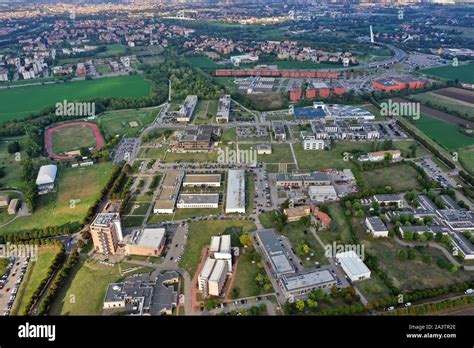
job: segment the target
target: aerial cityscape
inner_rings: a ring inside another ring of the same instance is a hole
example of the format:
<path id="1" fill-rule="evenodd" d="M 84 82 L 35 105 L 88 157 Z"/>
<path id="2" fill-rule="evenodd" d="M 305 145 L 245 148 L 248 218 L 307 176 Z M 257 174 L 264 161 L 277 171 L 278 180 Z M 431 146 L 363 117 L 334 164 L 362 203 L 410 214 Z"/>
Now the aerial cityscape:
<path id="1" fill-rule="evenodd" d="M 474 316 L 474 2 L 453 0 L 320 0 L 219 0 L 0 1 L 0 311 L 6 317 L 102 316 L 313 316 Z"/>

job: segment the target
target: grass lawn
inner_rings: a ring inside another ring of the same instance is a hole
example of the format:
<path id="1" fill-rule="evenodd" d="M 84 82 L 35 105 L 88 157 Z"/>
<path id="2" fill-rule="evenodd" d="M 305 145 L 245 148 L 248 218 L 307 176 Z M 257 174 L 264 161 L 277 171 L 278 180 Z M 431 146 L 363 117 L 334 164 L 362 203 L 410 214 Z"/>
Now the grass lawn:
<path id="1" fill-rule="evenodd" d="M 147 96 L 150 92 L 151 86 L 150 82 L 137 75 L 132 76 L 123 76 L 90 80 L 85 80 L 65 83 L 24 87 L 0 90 L 0 104 L 2 108 L 0 112 L 0 117 L 2 121 L 20 119 L 32 113 L 37 112 L 45 107 L 53 105 L 64 100 L 75 101 L 89 100 L 100 97 L 135 98 L 139 98 Z"/>
<path id="2" fill-rule="evenodd" d="M 217 112 L 218 102 L 217 100 L 199 100 L 198 104 L 194 113 L 194 122 L 192 123 L 199 124 L 211 124 L 215 122 L 215 117 Z"/>
<path id="3" fill-rule="evenodd" d="M 143 127 L 152 123 L 160 109 L 155 109 L 139 110 L 139 109 L 108 112 L 102 115 L 98 119 L 98 123 L 103 133 L 108 136 L 123 135 L 132 137 L 138 134 Z M 138 125 L 133 127 L 129 124 L 135 121 Z"/>
<path id="4" fill-rule="evenodd" d="M 149 209 L 150 205 L 149 203 L 137 203 L 134 202 L 127 204 L 124 215 L 145 215 Z"/>
<path id="5" fill-rule="evenodd" d="M 22 186 L 21 175 L 22 171 L 20 163 L 15 156 L 15 154 L 9 154 L 7 150 L 8 145 L 9 141 L 0 141 L 0 168 L 5 172 L 5 176 L 2 178 L 0 178 L 0 187 L 7 188 L 17 188 Z M 25 152 L 21 151 L 19 160 L 20 160 Z M 19 141 L 20 145 L 24 145 L 20 139 Z"/>
<path id="6" fill-rule="evenodd" d="M 10 224 L 2 228 L 0 232 L 6 232 L 53 226 L 60 226 L 67 223 L 80 223 L 89 208 L 99 196 L 100 192 L 107 182 L 115 167 L 109 162 L 105 162 L 88 167 L 76 168 L 70 168 L 62 167 L 58 168 L 57 192 L 46 195 L 39 198 L 35 212 L 31 216 L 20 217 Z"/>
<path id="7" fill-rule="evenodd" d="M 5 272 L 9 263 L 9 260 L 6 258 L 0 258 L 0 275 L 3 275 Z"/>
<path id="8" fill-rule="evenodd" d="M 20 286 L 20 288 L 12 310 L 12 314 L 17 315 L 23 315 L 23 312 L 33 293 L 38 287 L 41 282 L 45 277 L 48 269 L 59 250 L 58 246 L 47 246 L 39 248 L 36 262 L 31 261 L 29 264 L 23 280 Z"/>
<path id="9" fill-rule="evenodd" d="M 126 47 L 122 45 L 118 44 L 111 44 L 106 46 L 107 50 L 103 52 L 101 52 L 96 55 L 98 58 L 111 57 L 123 55 L 126 53 Z"/>
<path id="10" fill-rule="evenodd" d="M 420 71 L 421 74 L 440 79 L 445 80 L 453 80 L 457 79 L 461 82 L 473 84 L 474 82 L 474 64 L 472 63 L 470 64 L 466 64 L 460 65 L 456 67 L 449 65 L 445 66 L 426 69 Z"/>
<path id="11" fill-rule="evenodd" d="M 462 165 L 469 173 L 474 174 L 474 146 L 464 148 L 459 151 L 459 159 Z"/>
<path id="12" fill-rule="evenodd" d="M 234 128 L 225 128 L 222 133 L 221 138 L 221 142 L 223 143 L 234 142 L 237 140 L 236 129 Z"/>
<path id="13" fill-rule="evenodd" d="M 370 279 L 364 280 L 356 283 L 355 286 L 361 291 L 364 296 L 369 302 L 373 302 L 381 299 L 386 298 L 391 296 L 391 292 L 381 279 L 379 279 L 376 275 L 372 273 Z"/>
<path id="14" fill-rule="evenodd" d="M 233 289 L 238 289 L 238 297 L 241 298 L 261 295 L 265 293 L 255 280 L 256 276 L 262 271 L 257 267 L 257 262 L 252 263 L 251 252 L 255 249 L 251 248 L 247 248 L 240 253 L 236 276 L 233 285 Z M 275 290 L 272 289 L 266 293 L 270 293 Z"/>
<path id="15" fill-rule="evenodd" d="M 437 119 L 422 114 L 419 120 L 413 121 L 417 128 L 444 148 L 449 150 L 462 148 L 467 146 L 474 145 L 474 138 L 468 136 L 461 133 L 460 128 L 456 125 Z"/>
<path id="16" fill-rule="evenodd" d="M 242 228 L 242 233 L 250 232 L 256 229 L 256 227 L 253 221 L 243 220 L 218 220 L 214 221 L 207 221 L 191 222 L 189 225 L 189 231 L 188 242 L 181 260 L 179 266 L 187 270 L 192 278 L 201 259 L 201 252 L 204 246 L 210 244 L 211 235 L 213 236 L 224 233 L 229 228 Z"/>
<path id="17" fill-rule="evenodd" d="M 282 144 L 271 144 L 272 149 L 272 153 L 267 155 L 258 155 L 256 159 L 260 162 L 271 163 L 294 163 L 294 162 L 290 147 L 288 144 L 284 143 Z M 251 148 L 255 150 L 259 144 L 239 144 L 239 150 L 248 150 Z"/>
<path id="18" fill-rule="evenodd" d="M 81 260 L 76 266 L 71 273 L 68 280 L 59 294 L 57 299 L 51 307 L 50 314 L 55 315 L 101 315 L 104 297 L 108 284 L 118 281 L 120 277 L 118 266 L 107 266 L 91 260 Z"/>
<path id="19" fill-rule="evenodd" d="M 138 158 L 155 159 L 163 159 L 168 149 L 168 145 L 164 145 L 164 146 L 156 148 L 146 148 L 142 147 L 140 150 L 138 154 Z"/>
<path id="20" fill-rule="evenodd" d="M 141 226 L 144 220 L 144 216 L 132 216 L 124 215 L 121 220 L 122 224 L 122 226 L 126 228 L 135 227 Z"/>
<path id="21" fill-rule="evenodd" d="M 186 59 L 188 63 L 194 67 L 198 68 L 211 69 L 215 69 L 219 68 L 219 65 L 218 65 L 210 59 L 206 57 L 202 56 L 197 56 L 193 57 L 190 57 Z"/>
<path id="22" fill-rule="evenodd" d="M 91 127 L 84 125 L 73 125 L 61 128 L 53 132 L 52 136 L 53 152 L 56 154 L 63 154 L 69 151 L 77 150 L 83 147 L 88 148 L 95 147 L 97 144 L 97 142 Z"/>
<path id="23" fill-rule="evenodd" d="M 346 221 L 343 210 L 341 206 L 338 202 L 327 203 L 329 210 L 329 214 L 332 220 L 332 222 L 328 229 L 319 230 L 318 234 L 322 241 L 328 244 L 332 244 L 333 242 L 340 243 L 351 243 L 352 241 L 349 228 Z"/>
<path id="24" fill-rule="evenodd" d="M 188 152 L 181 153 L 173 152 L 169 152 L 165 158 L 165 162 L 176 162 L 178 161 L 191 163 L 200 162 L 212 162 L 217 161 L 218 153 L 214 151 L 212 152 L 198 152 L 194 153 Z"/>
<path id="25" fill-rule="evenodd" d="M 414 168 L 407 164 L 402 164 L 384 168 L 361 172 L 361 176 L 367 187 L 369 187 L 373 189 L 382 188 L 386 186 L 391 186 L 394 192 L 403 192 L 411 190 L 419 190 L 422 188 L 417 179 L 418 174 Z"/>

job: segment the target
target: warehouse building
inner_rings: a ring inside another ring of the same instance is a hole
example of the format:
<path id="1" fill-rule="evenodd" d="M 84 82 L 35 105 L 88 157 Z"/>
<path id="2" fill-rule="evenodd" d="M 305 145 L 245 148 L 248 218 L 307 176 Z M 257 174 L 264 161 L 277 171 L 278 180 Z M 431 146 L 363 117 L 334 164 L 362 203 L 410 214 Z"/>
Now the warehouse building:
<path id="1" fill-rule="evenodd" d="M 319 202 L 334 201 L 338 199 L 338 196 L 334 186 L 330 185 L 324 185 L 322 186 L 310 186 L 308 192 L 309 196 L 312 201 Z"/>
<path id="2" fill-rule="evenodd" d="M 38 195 L 42 195 L 46 194 L 50 192 L 54 189 L 57 172 L 57 165 L 45 165 L 40 167 L 39 171 L 37 176 L 36 183 L 38 190 Z"/>
<path id="3" fill-rule="evenodd" d="M 181 187 L 184 175 L 184 171 L 168 171 L 166 173 L 161 186 L 159 194 L 153 208 L 153 212 L 156 214 L 171 214 L 174 212 L 177 198 Z"/>
<path id="4" fill-rule="evenodd" d="M 323 186 L 332 184 L 328 174 L 320 172 L 312 172 L 310 173 L 295 173 L 291 174 L 287 173 L 283 173 L 277 174 L 276 179 L 276 186 L 284 186 L 282 187 L 291 186 L 296 186 L 298 187 L 315 185 L 319 185 Z"/>
<path id="5" fill-rule="evenodd" d="M 226 204 L 225 213 L 245 213 L 245 170 L 229 169 L 228 174 L 227 192 L 226 199 Z"/>
<path id="6" fill-rule="evenodd" d="M 289 259 L 287 250 L 282 246 L 280 241 L 278 237 L 273 229 L 267 229 L 256 232 L 256 237 L 263 251 L 266 260 L 270 266 L 276 277 L 279 278 L 286 274 L 294 274 L 296 270 L 293 264 Z"/>
<path id="7" fill-rule="evenodd" d="M 367 227 L 367 232 L 372 234 L 375 237 L 388 237 L 388 233 L 389 233 L 388 229 L 384 223 L 380 218 L 376 216 L 371 216 L 373 217 L 367 217 L 365 222 Z"/>
<path id="8" fill-rule="evenodd" d="M 340 264 L 344 271 L 352 282 L 370 278 L 371 272 L 370 270 L 364 263 L 360 258 L 355 251 L 345 251 L 347 252 L 337 253 L 336 255 L 336 259 Z"/>
<path id="9" fill-rule="evenodd" d="M 219 198 L 219 193 L 212 194 L 180 194 L 179 198 L 177 202 L 177 208 L 185 209 L 194 208 L 218 208 Z"/>
<path id="10" fill-rule="evenodd" d="M 281 287 L 286 298 L 306 295 L 317 289 L 322 289 L 327 291 L 337 284 L 335 276 L 327 269 L 315 270 L 303 273 L 291 275 L 283 275 L 280 280 Z"/>
<path id="11" fill-rule="evenodd" d="M 183 184 L 184 187 L 198 187 L 202 186 L 213 187 L 220 187 L 221 185 L 221 174 L 186 174 Z"/>
<path id="12" fill-rule="evenodd" d="M 165 235 L 166 233 L 165 228 L 145 228 L 145 229 L 137 231 L 128 237 L 125 246 L 125 254 L 128 255 L 153 256 L 160 256 L 163 250 L 165 243 L 166 239 Z"/>

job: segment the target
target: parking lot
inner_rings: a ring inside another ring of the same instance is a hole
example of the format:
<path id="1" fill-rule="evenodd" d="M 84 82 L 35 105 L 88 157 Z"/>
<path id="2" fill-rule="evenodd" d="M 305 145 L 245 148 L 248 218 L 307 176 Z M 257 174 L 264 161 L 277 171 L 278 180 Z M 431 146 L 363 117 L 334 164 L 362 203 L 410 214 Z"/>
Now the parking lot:
<path id="1" fill-rule="evenodd" d="M 2 276 L 0 280 L 0 309 L 4 316 L 9 315 L 12 308 L 25 273 L 30 259 L 30 256 L 24 257 L 12 257 L 8 260 L 10 261 L 6 271 Z"/>
<path id="2" fill-rule="evenodd" d="M 139 143 L 138 139 L 134 138 L 122 138 L 116 148 L 114 156 L 114 163 L 119 163 L 123 160 L 132 163 L 135 155 L 138 151 L 139 147 Z"/>
<path id="3" fill-rule="evenodd" d="M 414 160 L 415 163 L 422 167 L 430 179 L 439 181 L 442 186 L 446 188 L 455 188 L 457 185 L 454 179 L 449 176 L 448 173 L 442 171 L 440 167 L 429 157 L 422 157 Z"/>

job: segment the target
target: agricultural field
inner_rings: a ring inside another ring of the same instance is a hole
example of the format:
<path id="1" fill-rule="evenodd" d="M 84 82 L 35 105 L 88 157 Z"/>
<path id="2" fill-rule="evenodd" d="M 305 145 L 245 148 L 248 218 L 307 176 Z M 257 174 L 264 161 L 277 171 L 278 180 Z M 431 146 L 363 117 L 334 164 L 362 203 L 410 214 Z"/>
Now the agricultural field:
<path id="1" fill-rule="evenodd" d="M 405 192 L 411 190 L 419 190 L 422 188 L 417 179 L 418 175 L 416 170 L 408 164 L 401 164 L 384 168 L 365 171 L 360 173 L 362 179 L 366 186 L 372 189 L 380 189 L 388 186 L 392 187 L 394 192 Z"/>
<path id="2" fill-rule="evenodd" d="M 413 121 L 416 127 L 444 148 L 448 150 L 457 149 L 472 145 L 474 144 L 474 138 L 461 133 L 460 128 L 454 124 L 422 114 L 419 120 Z"/>
<path id="3" fill-rule="evenodd" d="M 220 67 L 220 66 L 215 63 L 215 62 L 208 58 L 203 56 L 193 56 L 195 57 L 190 57 L 186 59 L 188 63 L 192 66 L 196 68 L 207 69 L 216 69 Z"/>
<path id="4" fill-rule="evenodd" d="M 462 165 L 469 173 L 474 174 L 474 146 L 469 146 L 471 147 L 464 148 L 460 150 L 459 151 L 459 159 Z"/>
<path id="5" fill-rule="evenodd" d="M 457 79 L 461 82 L 472 84 L 474 83 L 474 64 L 466 64 L 460 65 L 456 67 L 450 65 L 439 67 L 430 68 L 421 70 L 420 73 L 427 76 L 444 80 L 453 80 Z"/>
<path id="6" fill-rule="evenodd" d="M 44 246 L 39 248 L 38 253 L 37 260 L 29 263 L 28 267 L 23 280 L 20 286 L 16 300 L 12 309 L 12 314 L 17 315 L 23 314 L 23 312 L 33 293 L 38 287 L 41 282 L 45 277 L 50 266 L 54 258 L 59 251 L 58 246 Z"/>
<path id="7" fill-rule="evenodd" d="M 422 93 L 410 96 L 409 100 L 417 101 L 427 106 L 432 106 L 441 108 L 445 108 L 448 113 L 452 111 L 460 113 L 470 118 L 474 118 L 474 104 L 462 101 L 449 96 L 448 89 L 440 90 L 439 91 Z M 445 91 L 448 92 L 446 96 Z"/>
<path id="8" fill-rule="evenodd" d="M 196 271 L 201 258 L 201 252 L 205 245 L 209 245 L 211 237 L 219 234 L 223 234 L 232 231 L 240 230 L 244 233 L 254 231 L 256 228 L 255 224 L 251 221 L 245 220 L 218 220 L 214 221 L 209 221 L 189 222 L 189 232 L 188 243 L 181 260 L 179 266 L 186 269 L 192 278 Z"/>
<path id="9" fill-rule="evenodd" d="M 96 164 L 92 166 L 79 168 L 70 168 L 58 167 L 57 191 L 40 197 L 37 202 L 37 206 L 34 213 L 29 216 L 20 217 L 0 230 L 6 232 L 53 226 L 61 226 L 68 223 L 72 223 L 79 224 L 85 215 L 88 209 L 95 201 L 99 196 L 100 192 L 107 182 L 114 169 L 114 165 L 109 162 Z"/>
<path id="10" fill-rule="evenodd" d="M 32 113 L 38 112 L 45 107 L 54 105 L 65 100 L 72 101 L 82 101 L 94 99 L 100 97 L 139 98 L 147 96 L 150 93 L 151 83 L 140 76 L 134 76 L 121 76 L 117 77 L 78 81 L 56 84 L 22 87 L 0 90 L 0 105 L 3 105 L 0 115 L 1 121 L 20 119 Z"/>
<path id="11" fill-rule="evenodd" d="M 104 136 L 111 137 L 118 134 L 122 136 L 124 135 L 132 137 L 139 133 L 143 127 L 152 123 L 160 110 L 160 108 L 156 108 L 152 109 L 148 109 L 140 110 L 138 109 L 107 112 L 97 118 L 97 122 Z M 133 122 L 137 122 L 136 126 Z"/>
<path id="12" fill-rule="evenodd" d="M 73 125 L 61 128 L 56 130 L 52 133 L 52 137 L 53 151 L 56 154 L 63 154 L 70 151 L 77 150 L 84 147 L 87 148 L 95 147 L 97 145 L 97 141 L 94 134 L 92 128 L 84 125 Z"/>

